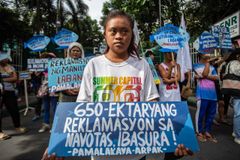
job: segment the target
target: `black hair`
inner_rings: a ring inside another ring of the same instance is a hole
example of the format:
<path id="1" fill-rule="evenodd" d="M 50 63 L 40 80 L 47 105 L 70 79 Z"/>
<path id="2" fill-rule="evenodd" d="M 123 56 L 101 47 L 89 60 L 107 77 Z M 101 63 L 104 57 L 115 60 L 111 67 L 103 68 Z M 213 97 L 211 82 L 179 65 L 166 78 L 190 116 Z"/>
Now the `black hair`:
<path id="1" fill-rule="evenodd" d="M 155 54 L 151 51 L 153 50 L 147 50 L 145 54 L 148 58 L 150 55 L 154 55 L 155 57 Z"/>
<path id="2" fill-rule="evenodd" d="M 240 48 L 236 48 L 238 49 L 233 50 L 229 57 L 226 59 L 226 60 L 227 65 L 230 61 L 235 60 L 236 60 L 238 55 L 240 55 Z"/>
<path id="3" fill-rule="evenodd" d="M 134 26 L 134 21 L 130 15 L 120 10 L 114 10 L 110 11 L 106 18 L 104 22 L 104 33 L 105 35 L 106 26 L 109 21 L 114 18 L 119 17 L 123 17 L 127 18 L 128 22 L 129 21 L 131 29 L 132 29 L 132 38 L 129 46 L 128 49 L 129 56 L 137 56 L 140 60 L 140 58 L 137 46 L 135 45 L 134 40 L 135 38 L 133 30 Z M 105 53 L 107 53 L 109 49 L 109 48 L 108 44 L 107 47 L 105 51 Z"/>

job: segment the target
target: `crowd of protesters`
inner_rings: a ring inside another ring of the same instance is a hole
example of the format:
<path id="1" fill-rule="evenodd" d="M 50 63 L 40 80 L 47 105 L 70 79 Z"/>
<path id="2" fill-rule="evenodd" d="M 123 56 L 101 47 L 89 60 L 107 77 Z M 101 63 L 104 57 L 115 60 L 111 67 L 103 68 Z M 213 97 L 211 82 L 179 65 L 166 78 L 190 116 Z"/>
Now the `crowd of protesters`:
<path id="1" fill-rule="evenodd" d="M 222 94 L 221 91 L 222 81 L 227 73 L 231 73 L 240 76 L 240 50 L 236 49 L 220 56 L 215 57 L 210 54 L 198 53 L 198 62 L 193 65 L 193 69 L 186 72 L 184 81 L 180 83 L 181 75 L 180 70 L 181 66 L 174 61 L 176 54 L 168 52 L 164 53 L 164 61 L 159 64 L 155 64 L 161 83 L 156 87 L 153 81 L 149 67 L 145 67 L 147 63 L 141 59 L 136 48 L 134 47 L 132 34 L 133 22 L 129 16 L 121 12 L 115 12 L 108 16 L 104 28 L 104 34 L 107 44 L 107 49 L 104 55 L 99 56 L 90 61 L 85 70 L 80 90 L 77 88 L 60 92 L 54 92 L 40 93 L 40 89 L 43 85 L 47 86 L 48 80 L 48 71 L 32 73 L 32 81 L 33 90 L 37 98 L 37 104 L 35 108 L 35 114 L 32 121 L 40 120 L 43 109 L 43 125 L 37 132 L 51 131 L 50 108 L 55 112 L 57 106 L 57 102 L 93 101 L 92 92 L 93 87 L 90 83 L 89 79 L 95 75 L 93 74 L 104 75 L 109 74 L 109 76 L 117 73 L 122 75 L 129 74 L 139 74 L 128 70 L 128 63 L 132 63 L 142 69 L 146 78 L 142 77 L 146 81 L 143 81 L 145 88 L 140 92 L 146 92 L 145 97 L 140 96 L 137 101 L 187 101 L 189 96 L 194 96 L 190 90 L 195 89 L 196 104 L 195 125 L 195 131 L 199 142 L 203 143 L 209 141 L 217 143 L 218 139 L 212 132 L 212 127 L 213 123 L 217 125 L 225 124 L 230 126 L 232 122 L 228 119 L 229 115 L 228 110 L 230 104 L 233 108 L 233 132 L 234 142 L 240 145 L 240 95 Z M 4 59 L 0 61 L 1 83 L 0 128 L 0 140 L 5 140 L 11 138 L 7 133 L 3 132 L 1 123 L 3 106 L 5 106 L 13 121 L 16 132 L 24 133 L 28 130 L 21 126 L 16 93 L 15 88 L 17 79 L 17 75 L 14 68 L 9 63 L 9 59 Z M 84 51 L 81 44 L 74 42 L 69 47 L 67 53 L 67 57 L 74 58 L 84 58 Z M 55 53 L 42 54 L 40 58 L 56 58 Z M 154 60 L 154 53 L 150 51 L 148 53 L 152 60 Z M 177 152 L 176 156 L 182 156 L 187 154 L 180 154 Z M 131 159 L 131 156 L 125 156 L 124 159 Z M 182 147 L 181 150 L 186 151 L 186 148 Z M 126 29 L 122 30 L 118 25 Z M 113 42 L 114 36 L 117 42 Z M 106 73 L 106 69 L 112 72 Z M 139 159 L 145 156 L 140 155 Z M 170 158 L 175 156 L 170 154 Z M 118 70 L 115 69 L 118 65 Z"/>
<path id="2" fill-rule="evenodd" d="M 213 54 L 197 53 L 197 63 L 193 64 L 193 69 L 185 73 L 185 78 L 181 83 L 180 79 L 179 66 L 173 59 L 174 55 L 171 56 L 171 53 L 164 53 L 164 61 L 159 64 L 155 64 L 156 68 L 159 72 L 159 76 L 161 80 L 161 84 L 159 86 L 160 101 L 171 101 L 173 97 L 173 101 L 179 101 L 179 94 L 181 97 L 181 101 L 187 101 L 189 96 L 196 98 L 195 128 L 197 139 L 198 137 L 199 142 L 203 142 L 210 141 L 214 143 L 218 143 L 217 137 L 213 135 L 212 130 L 212 125 L 214 124 L 218 126 L 225 125 L 229 126 L 233 125 L 233 130 L 232 135 L 235 143 L 240 144 L 240 137 L 239 135 L 240 131 L 239 129 L 240 125 L 239 121 L 240 117 L 239 111 L 240 107 L 238 95 L 229 93 L 225 94 L 222 93 L 222 86 L 223 80 L 225 76 L 229 72 L 239 77 L 240 70 L 238 64 L 239 64 L 240 50 L 239 48 L 234 48 L 234 49 L 217 56 Z M 147 51 L 147 56 L 151 57 L 154 61 L 154 56 L 157 56 L 152 51 Z M 228 112 L 229 106 L 232 106 L 234 115 L 228 115 L 231 113 Z M 232 119 L 228 119 L 233 116 L 233 124 Z M 230 72 L 232 68 L 234 71 Z M 193 89 L 195 92 L 191 93 Z M 178 84 L 180 88 L 179 91 Z"/>

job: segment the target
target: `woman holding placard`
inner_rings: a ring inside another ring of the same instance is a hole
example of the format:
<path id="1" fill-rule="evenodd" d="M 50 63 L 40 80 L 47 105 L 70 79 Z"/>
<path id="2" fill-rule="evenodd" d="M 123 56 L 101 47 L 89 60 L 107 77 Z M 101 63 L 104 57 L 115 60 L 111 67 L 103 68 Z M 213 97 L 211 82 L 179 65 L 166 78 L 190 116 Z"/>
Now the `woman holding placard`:
<path id="1" fill-rule="evenodd" d="M 179 83 L 181 76 L 180 69 L 180 65 L 178 64 L 174 61 L 174 56 L 171 54 L 177 54 L 175 53 L 166 52 L 165 54 L 164 52 L 164 62 L 158 65 L 158 72 L 159 70 L 161 81 L 160 79 L 161 83 L 159 86 L 160 100 L 161 101 L 181 101 L 180 89 L 179 88 Z"/>
<path id="2" fill-rule="evenodd" d="M 85 56 L 84 57 L 84 52 L 83 48 L 81 44 L 77 42 L 74 42 L 70 44 L 67 52 L 67 58 L 71 58 L 75 59 L 80 58 L 84 58 Z M 79 92 L 79 88 L 74 88 L 76 89 L 69 89 L 62 92 L 61 91 L 60 100 L 62 102 L 75 102 L 77 98 L 77 96 Z"/>
<path id="3" fill-rule="evenodd" d="M 45 93 L 41 93 L 43 106 L 44 110 L 44 114 L 42 127 L 37 131 L 40 133 L 51 130 L 50 129 L 50 107 L 52 107 L 54 114 L 56 108 L 59 96 L 59 94 L 54 92 L 48 92 L 48 87 L 47 87 L 48 83 L 48 70 L 45 70 L 43 73 L 44 76 L 43 77 L 42 83 L 39 89 L 41 90 L 43 90 L 41 91 L 46 90 Z M 56 55 L 53 53 L 46 53 L 41 56 L 43 58 L 56 58 Z M 46 88 L 47 89 L 42 89 L 42 88 Z M 38 93 L 39 95 L 39 90 Z"/>

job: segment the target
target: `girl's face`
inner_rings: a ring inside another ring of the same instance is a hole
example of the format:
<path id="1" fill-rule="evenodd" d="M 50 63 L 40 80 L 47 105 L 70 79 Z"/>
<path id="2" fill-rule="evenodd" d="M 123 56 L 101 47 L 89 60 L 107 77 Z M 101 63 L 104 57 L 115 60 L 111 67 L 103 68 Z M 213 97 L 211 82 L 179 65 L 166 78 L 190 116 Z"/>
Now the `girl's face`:
<path id="1" fill-rule="evenodd" d="M 79 48 L 75 46 L 70 50 L 70 52 L 69 56 L 72 58 L 81 58 L 82 53 L 81 52 L 80 48 Z"/>
<path id="2" fill-rule="evenodd" d="M 172 61 L 173 60 L 172 57 L 172 53 L 168 52 L 169 53 L 165 53 L 165 57 L 167 61 Z M 174 55 L 175 58 L 175 53 L 173 53 Z"/>
<path id="3" fill-rule="evenodd" d="M 210 54 L 203 54 L 202 53 L 201 58 L 204 63 L 208 63 L 210 59 Z"/>
<path id="4" fill-rule="evenodd" d="M 109 20 L 106 25 L 105 33 L 104 35 L 110 51 L 116 54 L 122 55 L 123 54 L 128 54 L 128 48 L 131 42 L 132 36 L 132 29 L 130 23 L 126 17 L 118 16 L 120 17 L 116 17 Z"/>

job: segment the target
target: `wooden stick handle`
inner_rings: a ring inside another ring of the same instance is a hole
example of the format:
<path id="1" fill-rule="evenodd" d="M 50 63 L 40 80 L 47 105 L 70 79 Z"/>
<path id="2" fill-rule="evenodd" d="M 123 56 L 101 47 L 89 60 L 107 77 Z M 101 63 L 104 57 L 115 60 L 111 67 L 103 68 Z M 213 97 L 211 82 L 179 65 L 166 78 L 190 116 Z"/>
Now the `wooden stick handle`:
<path id="1" fill-rule="evenodd" d="M 175 65 L 174 70 L 175 78 L 177 75 L 177 65 L 176 67 Z M 171 51 L 172 61 L 175 62 L 174 53 L 172 52 Z M 178 83 L 176 79 L 175 83 L 178 87 Z"/>

